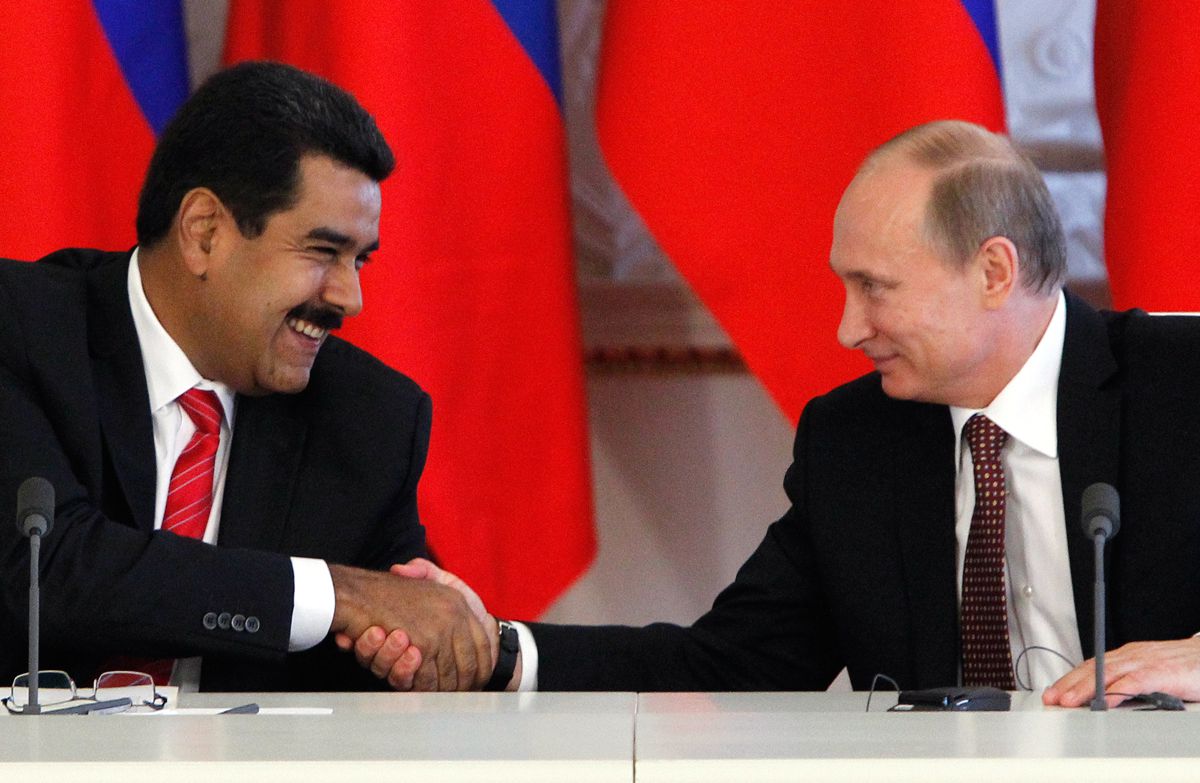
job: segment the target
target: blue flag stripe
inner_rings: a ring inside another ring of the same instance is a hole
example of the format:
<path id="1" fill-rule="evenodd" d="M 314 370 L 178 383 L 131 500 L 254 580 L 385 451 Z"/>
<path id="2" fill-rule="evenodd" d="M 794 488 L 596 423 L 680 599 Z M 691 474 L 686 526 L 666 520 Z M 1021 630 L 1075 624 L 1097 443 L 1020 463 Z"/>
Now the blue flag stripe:
<path id="1" fill-rule="evenodd" d="M 186 99 L 189 92 L 186 41 L 181 0 L 91 0 L 122 72 L 143 114 L 156 135 L 160 134 L 177 109 Z"/>
<path id="2" fill-rule="evenodd" d="M 555 0 L 492 0 L 493 4 L 544 78 L 558 105 L 562 106 L 562 94 L 558 26 Z"/>
<path id="3" fill-rule="evenodd" d="M 986 46 L 998 75 L 1002 78 L 1002 74 L 994 0 L 961 0 L 966 10 L 972 19 Z"/>

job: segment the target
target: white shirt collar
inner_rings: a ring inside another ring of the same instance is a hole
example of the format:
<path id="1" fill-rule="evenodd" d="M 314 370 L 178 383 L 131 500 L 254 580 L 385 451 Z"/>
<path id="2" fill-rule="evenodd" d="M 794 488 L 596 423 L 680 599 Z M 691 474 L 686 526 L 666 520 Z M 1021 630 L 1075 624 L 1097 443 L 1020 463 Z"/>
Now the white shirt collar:
<path id="1" fill-rule="evenodd" d="M 227 385 L 203 378 L 178 345 L 161 324 L 146 298 L 141 279 L 139 263 L 139 250 L 135 248 L 130 261 L 128 276 L 128 294 L 134 323 L 142 356 L 152 414 L 172 403 L 190 388 L 197 387 L 214 391 L 220 400 L 225 416 L 225 420 L 232 428 L 235 394 Z"/>
<path id="2" fill-rule="evenodd" d="M 955 446 L 955 465 L 959 463 L 963 429 L 967 420 L 973 415 L 981 412 L 1008 433 L 1010 437 L 1053 459 L 1057 459 L 1057 395 L 1065 333 L 1066 306 L 1064 295 L 1060 290 L 1053 316 L 1034 351 L 1017 373 L 986 408 L 979 410 L 949 406 L 956 435 Z"/>

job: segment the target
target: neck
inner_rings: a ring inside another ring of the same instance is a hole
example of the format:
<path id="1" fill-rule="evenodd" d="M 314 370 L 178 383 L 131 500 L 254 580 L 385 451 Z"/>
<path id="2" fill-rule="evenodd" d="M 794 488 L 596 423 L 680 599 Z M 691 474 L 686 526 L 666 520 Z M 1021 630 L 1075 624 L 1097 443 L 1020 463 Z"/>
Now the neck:
<path id="1" fill-rule="evenodd" d="M 161 248 L 139 248 L 138 256 L 140 277 L 143 290 L 151 309 L 163 328 L 185 354 L 194 367 L 206 377 L 203 360 L 196 341 L 190 338 L 192 333 L 187 325 L 197 320 L 197 316 L 187 309 L 190 303 L 199 301 L 195 280 L 189 275 L 178 273 L 183 267 L 182 260 L 172 255 L 169 250 Z"/>
<path id="2" fill-rule="evenodd" d="M 1054 314 L 1060 292 L 1056 289 L 1049 294 L 1018 292 L 1007 301 L 1002 311 L 997 311 L 993 329 L 993 348 L 987 357 L 985 370 L 979 375 L 979 385 L 953 404 L 960 407 L 975 409 L 986 408 L 1017 374 L 1033 354 L 1046 331 Z"/>

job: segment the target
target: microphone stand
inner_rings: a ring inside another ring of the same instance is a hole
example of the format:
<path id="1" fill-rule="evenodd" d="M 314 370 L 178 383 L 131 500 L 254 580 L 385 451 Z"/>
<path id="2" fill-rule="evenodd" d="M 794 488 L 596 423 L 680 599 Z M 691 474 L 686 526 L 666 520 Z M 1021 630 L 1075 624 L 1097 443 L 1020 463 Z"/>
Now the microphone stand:
<path id="1" fill-rule="evenodd" d="M 22 709 L 22 713 L 36 715 L 41 713 L 39 698 L 40 672 L 39 648 L 40 630 L 40 549 L 41 533 L 35 528 L 30 535 L 30 572 L 29 605 L 28 661 L 30 682 L 29 687 L 29 701 Z"/>
<path id="2" fill-rule="evenodd" d="M 1120 503 L 1118 491 L 1111 485 L 1101 482 L 1090 485 L 1084 490 L 1081 500 L 1083 531 L 1094 543 L 1094 605 L 1093 609 L 1095 690 L 1090 707 L 1091 711 L 1104 711 L 1108 709 L 1105 691 L 1106 605 L 1105 599 L 1104 554 L 1105 543 L 1118 533 L 1120 522 Z"/>
<path id="3" fill-rule="evenodd" d="M 17 528 L 30 539 L 30 564 L 28 650 L 30 683 L 28 702 L 22 708 L 22 714 L 42 714 L 39 698 L 40 676 L 40 655 L 39 650 L 40 628 L 40 546 L 42 537 L 51 531 L 55 514 L 55 495 L 53 486 L 44 478 L 32 477 L 25 480 L 18 489 L 17 504 Z"/>
<path id="4" fill-rule="evenodd" d="M 1105 695 L 1105 651 L 1106 643 L 1104 559 L 1103 555 L 1107 537 L 1103 530 L 1096 530 L 1094 537 L 1095 583 L 1094 588 L 1094 626 L 1095 692 L 1090 707 L 1090 711 L 1106 711 L 1108 707 Z"/>

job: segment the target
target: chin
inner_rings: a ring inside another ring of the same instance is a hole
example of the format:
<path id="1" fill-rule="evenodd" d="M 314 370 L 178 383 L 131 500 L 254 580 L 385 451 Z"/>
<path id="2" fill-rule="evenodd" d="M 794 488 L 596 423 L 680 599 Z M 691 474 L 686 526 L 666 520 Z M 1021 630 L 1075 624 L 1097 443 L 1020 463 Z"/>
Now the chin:
<path id="1" fill-rule="evenodd" d="M 886 395 L 894 399 L 905 400 L 916 400 L 920 399 L 920 392 L 913 384 L 904 382 L 904 380 L 890 376 L 884 375 L 881 380 L 882 389 Z"/>
<path id="2" fill-rule="evenodd" d="M 310 377 L 310 367 L 302 370 L 293 370 L 286 372 L 280 372 L 272 373 L 268 378 L 264 379 L 257 384 L 257 390 L 251 393 L 257 396 L 269 394 L 294 394 L 303 391 L 309 383 Z"/>

